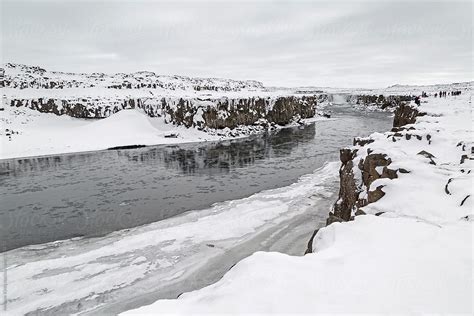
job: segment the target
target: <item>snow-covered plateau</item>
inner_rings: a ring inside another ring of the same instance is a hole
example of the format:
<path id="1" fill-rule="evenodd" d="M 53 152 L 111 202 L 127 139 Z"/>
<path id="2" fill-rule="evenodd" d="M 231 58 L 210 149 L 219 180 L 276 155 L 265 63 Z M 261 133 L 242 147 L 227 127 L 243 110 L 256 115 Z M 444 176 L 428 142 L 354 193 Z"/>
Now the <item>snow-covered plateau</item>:
<path id="1" fill-rule="evenodd" d="M 167 313 L 171 314 L 248 313 L 452 313 L 473 314 L 473 199 L 472 195 L 473 173 L 472 103 L 470 89 L 458 96 L 424 98 L 421 106 L 409 105 L 415 115 L 411 123 L 396 127 L 390 132 L 372 134 L 364 143 L 359 139 L 353 147 L 341 151 L 341 188 L 334 212 L 330 214 L 330 225 L 318 230 L 310 246 L 312 252 L 300 257 L 271 252 L 257 252 L 238 263 L 218 282 L 202 289 L 181 295 L 176 299 L 159 301 L 125 313 L 126 315 Z M 338 217 L 348 205 L 349 222 Z M 352 182 L 352 193 L 349 184 L 345 189 L 343 182 Z M 397 113 L 407 119 L 411 114 Z"/>

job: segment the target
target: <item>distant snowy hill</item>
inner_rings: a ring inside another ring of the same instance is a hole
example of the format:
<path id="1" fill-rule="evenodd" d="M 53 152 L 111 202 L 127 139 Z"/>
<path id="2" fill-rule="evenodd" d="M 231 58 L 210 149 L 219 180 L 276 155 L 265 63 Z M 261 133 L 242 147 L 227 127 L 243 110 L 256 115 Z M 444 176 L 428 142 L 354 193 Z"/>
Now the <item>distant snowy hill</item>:
<path id="1" fill-rule="evenodd" d="M 398 84 L 390 86 L 382 90 L 388 93 L 392 93 L 396 94 L 401 92 L 406 93 L 418 92 L 419 95 L 423 91 L 430 93 L 435 93 L 441 91 L 448 91 L 446 92 L 461 90 L 469 90 L 474 83 L 474 81 L 468 82 L 460 82 L 445 84 L 421 85 L 402 85 Z"/>
<path id="2" fill-rule="evenodd" d="M 172 76 L 158 75 L 153 72 L 147 71 L 141 71 L 128 74 L 124 73 L 109 74 L 99 73 L 74 73 L 49 71 L 37 66 L 31 66 L 19 64 L 8 63 L 3 65 L 0 71 L 4 77 L 0 87 L 15 88 L 23 89 L 28 88 L 58 89 L 69 88 L 93 88 L 93 87 L 122 89 L 159 88 L 170 90 L 192 90 L 229 91 L 256 90 L 263 89 L 263 83 L 252 80 L 236 80 L 216 78 L 194 78 L 183 76 Z"/>

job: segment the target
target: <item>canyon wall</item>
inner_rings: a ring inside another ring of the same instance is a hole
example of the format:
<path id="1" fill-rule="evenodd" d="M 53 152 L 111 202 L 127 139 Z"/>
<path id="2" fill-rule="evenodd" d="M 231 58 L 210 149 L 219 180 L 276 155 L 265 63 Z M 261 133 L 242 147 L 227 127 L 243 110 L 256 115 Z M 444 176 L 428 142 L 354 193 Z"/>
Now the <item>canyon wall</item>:
<path id="1" fill-rule="evenodd" d="M 246 97 L 234 98 L 222 97 L 214 99 L 162 97 L 163 98 L 148 97 L 121 99 L 82 98 L 69 98 L 60 99 L 54 98 L 10 99 L 8 104 L 13 107 L 26 107 L 44 113 L 52 113 L 58 115 L 66 115 L 78 118 L 104 118 L 121 110 L 137 108 L 142 109 L 149 117 L 164 117 L 166 122 L 188 127 L 221 129 L 226 127 L 234 128 L 240 125 L 265 125 L 272 124 L 285 125 L 296 119 L 313 117 L 316 113 L 316 108 L 319 96 L 308 96 L 257 97 Z"/>
<path id="2" fill-rule="evenodd" d="M 392 111 L 402 102 L 409 102 L 414 99 L 414 96 L 408 95 L 387 95 L 387 96 L 380 94 L 380 95 L 352 94 L 354 95 L 348 95 L 346 101 L 349 103 L 358 105 L 366 107 L 373 106 L 379 109 L 384 110 Z"/>
<path id="3" fill-rule="evenodd" d="M 98 73 L 73 73 L 49 71 L 40 67 L 8 63 L 0 69 L 0 80 L 3 96 L 3 106 L 24 107 L 41 112 L 87 119 L 91 118 L 96 119 L 105 118 L 124 109 L 142 109 L 149 117 L 163 117 L 165 122 L 188 127 L 217 129 L 232 128 L 243 125 L 285 125 L 295 120 L 316 116 L 316 103 L 327 100 L 327 95 L 322 93 L 317 94 L 312 91 L 303 92 L 283 88 L 279 90 L 265 88 L 262 83 L 254 80 L 238 80 L 218 78 L 195 78 L 183 76 L 158 75 L 149 71 L 110 74 Z"/>

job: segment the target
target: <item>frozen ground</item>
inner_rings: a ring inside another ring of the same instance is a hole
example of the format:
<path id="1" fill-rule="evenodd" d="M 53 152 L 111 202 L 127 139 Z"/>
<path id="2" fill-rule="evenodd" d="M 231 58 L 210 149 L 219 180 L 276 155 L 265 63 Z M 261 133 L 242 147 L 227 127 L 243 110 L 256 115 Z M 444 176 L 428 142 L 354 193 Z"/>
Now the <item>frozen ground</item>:
<path id="1" fill-rule="evenodd" d="M 261 192 L 244 199 L 220 203 L 209 209 L 193 212 L 144 226 L 112 233 L 104 237 L 75 239 L 19 248 L 2 254 L 7 263 L 7 311 L 12 314 L 22 314 L 34 311 L 53 314 L 65 314 L 83 312 L 114 314 L 150 303 L 161 298 L 175 298 L 184 291 L 190 291 L 215 282 L 237 261 L 260 249 L 284 252 L 294 255 L 303 254 L 308 238 L 315 224 L 323 221 L 329 205 L 335 198 L 338 163 L 331 163 L 311 174 L 303 177 L 296 183 L 287 187 Z"/>
<path id="2" fill-rule="evenodd" d="M 334 224 L 320 230 L 313 244 L 314 253 L 300 258 L 272 252 L 258 252 L 238 263 L 218 282 L 203 289 L 181 295 L 178 299 L 162 300 L 124 314 L 154 314 L 163 313 L 182 314 L 233 313 L 367 313 L 454 313 L 473 314 L 473 269 L 472 254 L 473 204 L 472 190 L 473 172 L 472 106 L 469 91 L 460 97 L 430 98 L 420 108 L 429 114 L 418 118 L 413 133 L 423 136 L 423 140 L 401 138 L 395 142 L 386 134 L 373 134 L 376 141 L 368 146 L 376 152 L 386 153 L 393 161 L 391 168 L 400 167 L 411 171 L 392 180 L 380 179 L 373 182 L 374 188 L 383 184 L 386 196 L 365 208 L 369 215 L 357 216 L 354 221 Z M 423 150 L 431 153 L 436 164 L 430 164 L 430 160 L 418 153 Z M 465 161 L 461 164 L 461 155 L 467 155 Z M 386 212 L 380 216 L 371 215 L 379 212 Z"/>

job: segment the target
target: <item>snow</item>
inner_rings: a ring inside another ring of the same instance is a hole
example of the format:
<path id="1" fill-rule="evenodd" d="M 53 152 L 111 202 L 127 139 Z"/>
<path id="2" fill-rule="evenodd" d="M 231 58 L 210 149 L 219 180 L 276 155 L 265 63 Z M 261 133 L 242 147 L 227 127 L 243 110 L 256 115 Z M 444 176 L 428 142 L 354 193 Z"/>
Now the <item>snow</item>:
<path id="1" fill-rule="evenodd" d="M 132 308 L 127 314 L 266 313 L 472 313 L 473 287 L 472 237 L 473 213 L 472 108 L 470 90 L 460 96 L 424 99 L 420 109 L 429 114 L 417 119 L 414 130 L 401 132 L 402 136 L 393 141 L 393 133 L 376 133 L 370 136 L 376 141 L 359 150 L 358 159 L 365 157 L 368 146 L 376 153 L 386 153 L 393 161 L 389 168 L 402 168 L 411 171 L 392 180 L 380 179 L 372 182 L 372 189 L 383 184 L 384 198 L 363 208 L 367 215 L 356 217 L 354 221 L 333 224 L 320 230 L 313 243 L 315 253 L 300 257 L 271 252 L 257 252 L 237 264 L 219 281 L 205 288 L 181 295 L 179 299 L 155 301 L 153 292 L 172 292 L 170 288 L 199 274 L 207 275 L 207 285 L 229 267 L 227 261 L 212 265 L 212 260 L 229 253 L 240 259 L 247 255 L 237 249 L 244 244 L 258 248 L 259 242 L 268 241 L 285 229 L 291 229 L 295 218 L 310 213 L 331 194 L 323 184 L 337 176 L 337 165 L 332 163 L 288 187 L 262 192 L 245 199 L 220 203 L 207 210 L 189 212 L 181 216 L 96 238 L 84 239 L 80 238 L 21 248 L 4 253 L 8 261 L 8 312 L 14 314 L 42 311 L 69 313 L 106 308 L 110 302 L 120 305 L 112 313 Z M 24 107 L 16 108 L 4 105 L 0 113 L 1 129 L 0 159 L 103 149 L 128 145 L 149 145 L 199 141 L 212 141 L 236 137 L 229 128 L 215 133 L 166 124 L 163 117 L 151 118 L 138 109 L 123 110 L 105 119 L 87 120 L 36 112 Z M 175 106 L 177 98 L 232 98 L 255 96 L 274 99 L 278 96 L 296 94 L 295 89 L 265 89 L 260 82 L 158 75 L 146 71 L 129 74 L 73 74 L 50 72 L 35 67 L 8 65 L 4 71 L 14 82 L 2 89 L 3 103 L 8 104 L 8 99 L 48 97 L 58 99 L 85 98 L 91 102 L 114 102 L 133 97 L 168 98 L 170 106 Z M 334 94 L 333 101 L 344 100 L 348 94 L 420 94 L 421 90 L 433 93 L 443 90 L 466 89 L 466 82 L 457 85 L 417 86 L 393 86 L 383 90 L 323 89 Z M 46 77 L 64 85 L 64 89 L 17 89 L 24 79 L 32 86 L 44 83 Z M 125 80 L 134 85 L 154 82 L 160 85 L 156 88 L 110 89 L 109 85 L 122 84 Z M 150 305 L 140 307 L 128 302 L 143 296 Z M 417 153 L 424 150 L 434 155 L 435 165 Z M 217 90 L 194 90 L 198 86 L 218 86 Z M 406 133 L 421 136 L 422 140 L 404 138 Z M 467 160 L 461 165 L 461 155 L 467 155 Z M 200 112 L 194 120 L 203 120 Z M 178 138 L 164 137 L 176 133 Z M 188 290 L 195 290 L 193 283 Z"/>
<path id="2" fill-rule="evenodd" d="M 204 141 L 214 141 L 223 138 L 211 135 L 193 128 L 187 128 L 164 123 L 163 118 L 153 118 L 149 117 L 139 109 L 122 110 L 105 119 L 91 120 L 78 119 L 65 116 L 57 116 L 53 114 L 40 113 L 31 109 L 6 107 L 0 118 L 3 122 L 4 128 L 20 133 L 11 135 L 11 140 L 7 137 L 1 137 L 0 159 L 51 154 L 98 150 L 119 146 L 132 145 L 148 145 Z M 173 133 L 178 134 L 178 138 L 169 138 L 165 136 Z"/>
<path id="3" fill-rule="evenodd" d="M 354 221 L 333 224 L 320 229 L 313 243 L 313 253 L 302 257 L 294 257 L 278 253 L 258 252 L 238 263 L 218 282 L 202 289 L 184 294 L 177 299 L 159 300 L 152 304 L 123 313 L 125 315 L 144 314 L 275 313 L 455 313 L 473 314 L 473 272 L 472 249 L 473 218 L 472 195 L 473 175 L 472 130 L 473 122 L 470 90 L 458 97 L 431 98 L 419 108 L 429 114 L 417 119 L 414 132 L 424 135 L 423 140 L 401 138 L 394 142 L 390 136 L 394 133 L 372 134 L 375 142 L 360 149 L 362 158 L 367 147 L 389 156 L 393 161 L 389 168 L 405 168 L 411 172 L 392 180 L 380 179 L 372 183 L 374 187 L 383 184 L 384 198 L 363 208 L 369 214 L 355 217 Z M 436 165 L 430 164 L 428 159 L 417 153 L 423 150 L 433 153 Z M 459 163 L 463 153 L 469 158 L 464 164 Z M 450 178 L 449 193 L 444 192 Z M 372 215 L 379 212 L 386 212 L 380 216 Z"/>
<path id="4" fill-rule="evenodd" d="M 332 225 L 321 231 L 316 242 L 317 253 L 299 257 L 272 252 L 258 252 L 240 262 L 218 282 L 201 290 L 181 295 L 178 300 L 162 300 L 150 305 L 122 314 L 124 315 L 169 313 L 182 315 L 224 313 L 240 314 L 249 313 L 281 313 L 285 314 L 304 313 L 464 313 L 471 311 L 471 275 L 472 263 L 470 243 L 452 245 L 453 240 L 469 240 L 471 236 L 471 225 L 467 223 L 439 227 L 404 218 L 383 218 L 372 216 L 363 216 L 350 223 Z"/>
<path id="5" fill-rule="evenodd" d="M 184 76 L 176 76 L 156 75 L 155 73 L 147 71 L 140 71 L 128 74 L 120 73 L 113 74 L 95 73 L 90 74 L 78 73 L 71 73 L 48 71 L 39 67 L 19 64 L 6 63 L 0 69 L 4 70 L 5 86 L 15 88 L 23 87 L 36 88 L 43 88 L 46 86 L 51 89 L 66 88 L 82 88 L 119 86 L 125 89 L 127 85 L 134 89 L 146 88 L 154 85 L 154 89 L 159 88 L 170 90 L 193 90 L 198 87 L 206 91 L 221 90 L 225 91 L 256 90 L 264 88 L 262 83 L 254 80 L 235 80 L 219 78 L 192 78 Z"/>
<path id="6" fill-rule="evenodd" d="M 219 130 L 190 128 L 165 123 L 164 117 L 149 117 L 140 109 L 129 109 L 120 111 L 104 119 L 80 119 L 69 117 L 65 115 L 59 116 L 51 113 L 43 113 L 23 107 L 19 108 L 7 106 L 0 114 L 0 121 L 2 125 L 0 132 L 0 159 L 90 151 L 129 145 L 152 145 L 224 140 L 238 138 L 265 131 L 262 126 L 240 126 L 234 129 Z M 320 117 L 301 120 L 303 124 L 308 124 L 320 120 L 328 120 Z M 165 137 L 172 134 L 178 137 Z M 283 128 L 281 125 L 274 128 Z M 294 126 L 294 123 L 287 126 Z"/>

